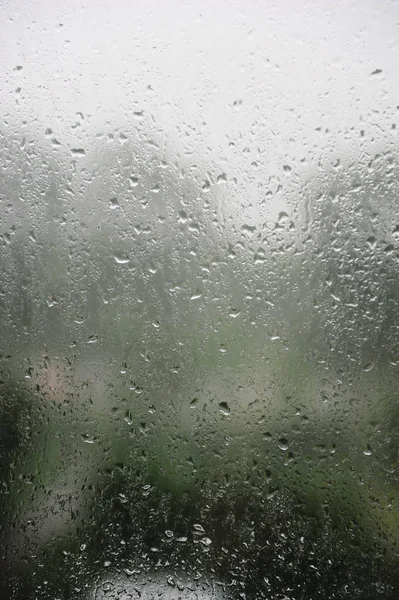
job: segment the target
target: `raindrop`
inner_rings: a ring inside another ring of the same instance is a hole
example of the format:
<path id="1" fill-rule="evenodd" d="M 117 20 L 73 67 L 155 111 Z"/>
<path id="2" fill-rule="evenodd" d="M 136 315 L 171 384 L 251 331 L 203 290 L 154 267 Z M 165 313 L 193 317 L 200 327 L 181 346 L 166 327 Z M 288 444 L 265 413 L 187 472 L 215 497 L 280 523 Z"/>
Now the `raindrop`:
<path id="1" fill-rule="evenodd" d="M 72 148 L 71 151 L 72 155 L 77 156 L 84 156 L 86 153 L 84 149 L 82 148 Z"/>
<path id="2" fill-rule="evenodd" d="M 252 226 L 247 224 L 244 224 L 241 228 L 242 231 L 247 234 L 253 235 L 257 229 L 256 226 Z"/>
<path id="3" fill-rule="evenodd" d="M 212 540 L 208 537 L 203 537 L 200 541 L 200 543 L 204 545 L 205 547 L 209 547 L 212 543 Z"/>
<path id="4" fill-rule="evenodd" d="M 139 181 L 138 177 L 134 176 L 130 176 L 132 177 L 129 177 L 129 182 L 131 187 L 137 187 Z"/>
<path id="5" fill-rule="evenodd" d="M 231 414 L 231 410 L 227 402 L 223 401 L 221 402 L 220 402 L 218 406 L 219 406 L 220 412 L 226 416 L 230 415 Z"/>
<path id="6" fill-rule="evenodd" d="M 114 255 L 114 259 L 117 264 L 126 264 L 130 262 L 130 259 L 124 256 L 118 255 Z"/>
<path id="7" fill-rule="evenodd" d="M 281 225 L 283 225 L 289 222 L 289 215 L 285 212 L 280 212 L 278 216 L 278 223 Z"/>
<path id="8" fill-rule="evenodd" d="M 202 296 L 202 292 L 199 292 L 201 291 L 197 289 L 190 297 L 190 300 L 196 300 L 201 298 Z"/>
<path id="9" fill-rule="evenodd" d="M 287 438 L 283 437 L 279 439 L 277 444 L 279 448 L 283 451 L 284 451 L 288 450 L 289 446 L 289 444 Z"/>

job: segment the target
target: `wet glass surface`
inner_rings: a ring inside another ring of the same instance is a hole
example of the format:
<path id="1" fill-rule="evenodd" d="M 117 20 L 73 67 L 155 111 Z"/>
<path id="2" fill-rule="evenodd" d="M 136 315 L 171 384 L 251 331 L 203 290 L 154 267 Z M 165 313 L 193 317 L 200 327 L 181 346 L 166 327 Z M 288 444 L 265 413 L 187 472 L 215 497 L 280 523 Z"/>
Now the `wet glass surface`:
<path id="1" fill-rule="evenodd" d="M 7 600 L 210 599 L 318 600 L 325 599 L 395 600 L 399 595 L 399 410 L 398 405 L 399 329 L 398 104 L 397 93 L 399 9 L 396 2 L 264 2 L 80 3 L 61 5 L 41 0 L 37 3 L 9 2 L 0 7 L 0 62 L 2 70 L 0 137 L 0 417 L 1 597 Z"/>

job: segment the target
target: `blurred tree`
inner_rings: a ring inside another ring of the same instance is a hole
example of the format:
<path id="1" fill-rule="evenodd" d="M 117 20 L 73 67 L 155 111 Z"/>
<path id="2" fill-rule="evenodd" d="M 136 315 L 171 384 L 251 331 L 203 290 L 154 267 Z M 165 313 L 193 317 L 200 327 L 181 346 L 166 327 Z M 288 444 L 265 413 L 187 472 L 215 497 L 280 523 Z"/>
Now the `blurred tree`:
<path id="1" fill-rule="evenodd" d="M 257 231 L 221 219 L 218 201 L 220 185 L 199 168 L 185 164 L 149 132 L 134 141 L 116 134 L 95 140 L 89 149 L 51 155 L 34 142 L 21 147 L 17 139 L 1 140 L 3 221 L 1 317 L 3 364 L 8 373 L 1 399 L 0 453 L 3 459 L 4 555 L 11 598 L 83 597 L 109 561 L 130 572 L 185 567 L 192 575 L 200 571 L 222 578 L 233 596 L 255 597 L 282 594 L 301 597 L 397 598 L 398 488 L 398 436 L 396 384 L 398 295 L 395 284 L 397 259 L 395 159 L 390 154 L 315 176 L 297 200 L 295 217 L 282 212 L 275 223 Z"/>

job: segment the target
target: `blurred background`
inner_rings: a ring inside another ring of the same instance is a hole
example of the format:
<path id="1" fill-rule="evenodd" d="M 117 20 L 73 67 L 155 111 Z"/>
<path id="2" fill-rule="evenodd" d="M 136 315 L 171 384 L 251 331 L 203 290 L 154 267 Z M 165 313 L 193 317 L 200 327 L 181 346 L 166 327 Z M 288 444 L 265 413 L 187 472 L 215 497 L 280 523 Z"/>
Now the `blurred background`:
<path id="1" fill-rule="evenodd" d="M 0 142 L 0 508 L 1 593 L 5 599 L 251 598 L 306 600 L 321 598 L 397 599 L 399 592 L 399 419 L 398 386 L 399 346 L 398 87 L 399 4 L 395 1 L 250 2 L 78 2 L 1 2 L 0 33 L 1 97 Z"/>

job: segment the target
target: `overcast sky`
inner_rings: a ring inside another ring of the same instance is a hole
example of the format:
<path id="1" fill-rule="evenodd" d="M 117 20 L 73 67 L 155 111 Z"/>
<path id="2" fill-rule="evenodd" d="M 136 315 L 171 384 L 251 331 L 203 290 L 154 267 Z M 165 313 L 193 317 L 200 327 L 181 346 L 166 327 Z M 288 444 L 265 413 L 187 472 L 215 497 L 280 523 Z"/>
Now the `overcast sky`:
<path id="1" fill-rule="evenodd" d="M 231 178 L 249 172 L 254 161 L 263 172 L 248 176 L 248 189 L 267 174 L 281 176 L 283 165 L 289 164 L 294 173 L 310 172 L 318 162 L 328 164 L 343 156 L 357 159 L 360 152 L 371 152 L 395 145 L 399 122 L 399 2 L 386 0 L 315 0 L 307 2 L 288 0 L 217 0 L 98 1 L 2 0 L 0 8 L 0 64 L 2 74 L 0 92 L 2 111 L 1 132 L 17 131 L 24 119 L 40 138 L 49 126 L 63 147 L 87 146 L 97 133 L 118 128 L 129 135 L 139 120 L 143 126 L 160 131 L 186 159 L 214 163 Z M 80 117 L 75 114 L 82 113 L 81 127 L 72 127 Z M 250 191 L 246 203 L 252 203 Z"/>

